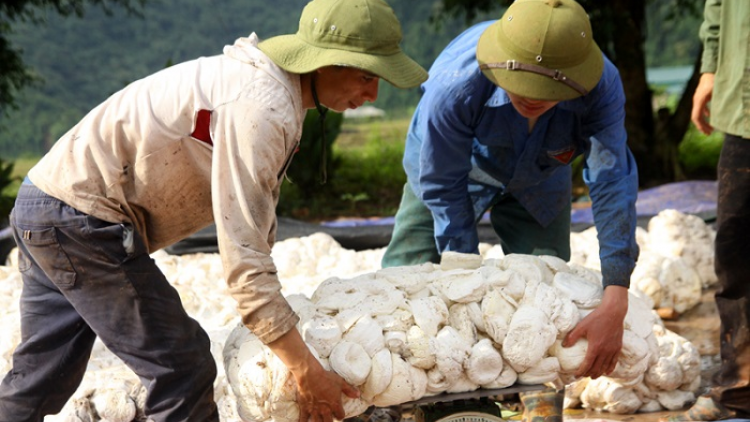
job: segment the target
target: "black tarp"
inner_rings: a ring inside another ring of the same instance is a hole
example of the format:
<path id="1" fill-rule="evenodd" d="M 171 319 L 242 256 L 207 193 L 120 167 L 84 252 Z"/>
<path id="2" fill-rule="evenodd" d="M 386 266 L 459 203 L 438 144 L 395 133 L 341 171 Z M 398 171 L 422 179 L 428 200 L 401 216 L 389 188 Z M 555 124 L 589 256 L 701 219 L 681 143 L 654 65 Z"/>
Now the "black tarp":
<path id="1" fill-rule="evenodd" d="M 675 209 L 684 213 L 696 215 L 711 225 L 715 222 L 716 215 L 717 181 L 688 181 L 663 185 L 639 192 L 636 208 L 639 226 L 646 228 L 650 219 L 661 211 L 667 209 Z M 305 222 L 288 218 L 278 218 L 277 242 L 290 238 L 308 236 L 315 233 L 322 232 L 329 234 L 344 248 L 358 251 L 385 247 L 390 240 L 393 227 L 393 217 L 358 221 L 333 222 L 321 224 Z M 214 253 L 218 252 L 215 226 L 212 225 L 165 249 L 168 253 L 179 255 L 191 253 Z M 576 232 L 582 231 L 594 225 L 590 206 L 573 209 L 571 230 Z M 498 244 L 499 240 L 487 218 L 483 218 L 478 226 L 479 241 L 483 243 Z M 8 253 L 15 245 L 10 228 L 0 229 L 0 262 L 5 262 Z"/>
<path id="2" fill-rule="evenodd" d="M 293 238 L 303 237 L 322 232 L 327 234 L 334 238 L 343 248 L 357 251 L 381 248 L 387 246 L 390 240 L 393 228 L 393 224 L 374 224 L 354 226 L 335 226 L 304 222 L 288 218 L 280 217 L 278 220 L 277 241 Z M 215 226 L 211 225 L 186 239 L 166 248 L 167 253 L 178 255 L 193 253 L 213 253 L 218 252 Z M 479 226 L 479 232 L 480 242 L 495 244 L 500 241 L 489 223 L 483 222 Z"/>

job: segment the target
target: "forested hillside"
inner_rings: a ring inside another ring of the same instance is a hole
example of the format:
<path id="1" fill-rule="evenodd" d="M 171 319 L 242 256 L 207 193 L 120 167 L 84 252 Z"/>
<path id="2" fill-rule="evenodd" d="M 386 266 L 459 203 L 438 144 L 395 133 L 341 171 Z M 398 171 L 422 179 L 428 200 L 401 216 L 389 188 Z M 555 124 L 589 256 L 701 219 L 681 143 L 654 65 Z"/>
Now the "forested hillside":
<path id="1" fill-rule="evenodd" d="M 90 7 L 84 18 L 62 18 L 51 12 L 45 25 L 26 24 L 17 26 L 12 41 L 23 50 L 23 57 L 44 81 L 40 86 L 23 90 L 18 99 L 19 109 L 10 111 L 6 117 L 0 117 L 0 156 L 11 159 L 24 154 L 41 154 L 88 110 L 128 83 L 171 64 L 207 55 L 220 54 L 224 45 L 232 43 L 237 37 L 256 32 L 262 38 L 296 31 L 300 12 L 307 0 L 244 1 L 240 0 L 149 0 L 142 17 L 130 16 L 117 9 L 109 16 L 97 8 Z M 388 0 L 400 18 L 404 31 L 403 49 L 427 69 L 442 48 L 468 24 L 461 19 L 447 19 L 437 26 L 430 19 L 439 2 L 431 0 Z M 697 32 L 698 18 L 666 22 L 656 3 L 652 10 L 647 48 L 649 64 L 654 66 L 691 64 L 697 49 Z M 418 99 L 418 90 L 398 90 L 383 82 L 376 106 L 394 114 L 410 110 Z M 490 18 L 482 15 L 473 21 Z"/>

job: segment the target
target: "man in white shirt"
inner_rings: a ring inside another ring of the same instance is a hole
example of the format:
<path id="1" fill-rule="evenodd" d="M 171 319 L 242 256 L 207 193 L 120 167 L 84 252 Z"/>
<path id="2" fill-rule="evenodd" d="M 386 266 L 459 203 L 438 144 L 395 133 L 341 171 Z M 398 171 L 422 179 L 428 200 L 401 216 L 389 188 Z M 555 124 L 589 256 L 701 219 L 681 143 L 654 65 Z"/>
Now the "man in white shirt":
<path id="1" fill-rule="evenodd" d="M 400 50 L 401 27 L 392 9 L 382 0 L 313 0 L 303 9 L 298 33 L 260 41 L 255 34 L 239 39 L 221 55 L 205 57 L 176 65 L 134 82 L 105 100 L 63 136 L 30 172 L 20 191 L 11 219 L 19 249 L 19 267 L 25 284 L 21 298 L 22 339 L 13 356 L 13 368 L 0 385 L 0 422 L 41 421 L 45 415 L 58 413 L 82 381 L 93 344 L 97 337 L 138 375 L 148 390 L 145 413 L 153 421 L 219 421 L 212 388 L 216 370 L 205 331 L 184 310 L 177 293 L 148 255 L 215 222 L 227 282 L 244 322 L 287 365 L 297 381 L 300 421 L 326 422 L 344 417 L 342 394 L 355 398 L 359 393 L 334 372 L 326 371 L 309 351 L 296 328 L 298 318 L 284 298 L 270 253 L 275 240 L 276 220 L 275 209 L 283 177 L 298 147 L 306 110 L 315 107 L 343 111 L 376 99 L 381 78 L 400 88 L 416 87 L 428 77 L 425 70 Z"/>

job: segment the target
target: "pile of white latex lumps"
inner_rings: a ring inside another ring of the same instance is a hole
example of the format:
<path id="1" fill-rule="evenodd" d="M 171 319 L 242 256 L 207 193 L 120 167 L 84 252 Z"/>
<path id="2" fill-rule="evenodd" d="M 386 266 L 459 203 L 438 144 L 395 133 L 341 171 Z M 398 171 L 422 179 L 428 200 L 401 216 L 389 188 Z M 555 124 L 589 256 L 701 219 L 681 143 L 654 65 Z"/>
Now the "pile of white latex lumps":
<path id="1" fill-rule="evenodd" d="M 234 300 L 228 297 L 218 254 L 201 254 L 174 256 L 159 252 L 152 256 L 179 292 L 189 313 L 196 318 L 209 333 L 220 372 L 215 384 L 216 398 L 225 420 L 237 420 L 237 400 L 226 378 L 223 351 L 227 339 L 239 323 Z M 380 269 L 380 262 L 384 249 L 357 252 L 344 249 L 327 234 L 318 233 L 310 236 L 278 242 L 273 249 L 273 256 L 283 283 L 285 295 L 296 297 L 301 295 L 310 299 L 322 281 L 333 277 L 346 278 L 371 275 Z M 87 373 L 81 386 L 63 411 L 58 416 L 48 417 L 46 421 L 107 420 L 137 420 L 141 416 L 144 391 L 136 377 L 97 340 Z M 17 306 L 22 281 L 12 258 L 7 266 L 0 267 L 0 323 L 9 328 L 0 335 L 0 371 L 5 374 L 10 368 L 11 355 L 20 338 Z M 640 385 L 613 385 L 607 377 L 593 382 L 579 381 L 569 385 L 566 406 L 583 406 L 622 413 L 627 406 L 613 406 L 623 401 L 620 397 L 624 391 L 647 399 L 645 410 L 656 407 L 652 393 L 644 394 Z M 572 244 L 574 259 L 568 264 L 572 267 L 584 266 L 576 262 L 576 256 L 598 256 L 598 245 L 590 242 L 584 247 L 588 250 L 583 254 L 574 234 Z M 499 261 L 505 257 L 499 246 L 481 244 L 480 251 L 485 259 Z M 692 355 L 691 345 L 682 341 L 684 350 L 672 345 L 672 358 Z M 660 335 L 657 323 L 654 328 L 655 338 L 660 342 L 675 338 L 671 334 Z M 669 409 L 682 400 L 669 401 L 663 398 Z M 672 235 L 680 243 L 680 230 L 673 230 Z M 639 241 L 643 248 L 645 231 L 640 230 Z M 685 391 L 686 386 L 682 384 L 672 391 Z M 635 296 L 642 296 L 647 303 L 647 297 L 634 290 Z M 677 212 L 678 219 L 684 218 Z"/>
<path id="2" fill-rule="evenodd" d="M 702 290 L 716 284 L 717 278 L 714 269 L 714 243 L 716 231 L 699 217 L 674 210 L 665 210 L 649 220 L 648 230 L 637 227 L 636 236 L 640 249 L 640 255 L 631 279 L 631 288 L 640 290 L 652 299 L 655 308 L 670 308 L 679 313 L 683 313 L 700 303 Z M 599 253 L 596 227 L 592 227 L 582 232 L 571 234 L 571 262 L 600 271 Z"/>
<path id="3" fill-rule="evenodd" d="M 561 340 L 584 317 L 600 305 L 602 295 L 601 276 L 594 271 L 553 257 L 511 254 L 501 259 L 485 259 L 477 255 L 444 253 L 442 263 L 384 269 L 350 278 L 332 278 L 323 282 L 309 298 L 301 294 L 288 297 L 301 319 L 298 327 L 308 345 L 324 365 L 361 390 L 360 398 L 346 400 L 347 417 L 357 415 L 372 405 L 385 407 L 444 393 L 456 393 L 508 387 L 514 384 L 577 384 L 569 390 L 568 403 L 619 414 L 680 408 L 692 400 L 700 384 L 700 357 L 695 346 L 663 327 L 648 298 L 631 294 L 623 339 L 623 349 L 614 373 L 586 384 L 572 375 L 584 359 L 588 343 L 584 340 L 569 348 L 561 347 Z M 239 325 L 231 334 L 223 350 L 226 375 L 239 403 L 239 416 L 247 421 L 295 422 L 299 417 L 294 379 L 284 365 L 248 330 Z"/>
<path id="4" fill-rule="evenodd" d="M 215 383 L 215 395 L 223 421 L 240 421 L 236 414 L 236 401 L 224 375 L 222 352 L 226 339 L 239 322 L 235 301 L 228 295 L 219 254 L 194 254 L 178 256 L 161 251 L 153 254 L 153 258 L 179 293 L 186 310 L 208 332 L 219 373 Z M 141 420 L 145 390 L 132 372 L 97 339 L 86 374 L 81 385 L 62 411 L 58 415 L 46 417 L 47 422 L 90 422 L 100 421 L 113 422 Z M 298 294 L 311 294 L 322 281 L 335 275 L 352 276 L 379 268 L 384 249 L 358 252 L 342 248 L 330 235 L 319 233 L 307 237 L 288 239 L 275 245 L 272 252 L 285 295 Z M 13 250 L 5 267 L 0 265 L 0 323 L 4 328 L 0 335 L 0 377 L 10 370 L 12 353 L 20 341 L 20 323 L 18 305 L 22 285 L 21 276 L 17 269 L 17 252 Z"/>

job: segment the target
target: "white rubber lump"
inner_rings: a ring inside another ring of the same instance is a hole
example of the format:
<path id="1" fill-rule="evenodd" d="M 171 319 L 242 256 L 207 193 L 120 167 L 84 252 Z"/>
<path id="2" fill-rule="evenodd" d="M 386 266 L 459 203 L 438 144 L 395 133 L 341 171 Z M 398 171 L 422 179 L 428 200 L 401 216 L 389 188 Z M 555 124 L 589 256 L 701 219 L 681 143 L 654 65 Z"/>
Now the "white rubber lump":
<path id="1" fill-rule="evenodd" d="M 631 292 L 622 351 L 614 373 L 595 381 L 575 379 L 573 375 L 586 353 L 585 339 L 569 349 L 561 347 L 561 340 L 576 323 L 600 303 L 602 292 L 600 278 L 594 271 L 550 257 L 510 255 L 500 259 L 482 259 L 446 253 L 441 263 L 378 270 L 347 279 L 333 278 L 323 281 L 309 299 L 296 299 L 291 302 L 301 316 L 299 328 L 309 348 L 325 367 L 334 370 L 362 392 L 360 399 L 346 401 L 347 418 L 358 414 L 371 405 L 385 407 L 447 392 L 465 392 L 483 388 L 501 388 L 515 384 L 539 384 L 560 381 L 573 385 L 567 398 L 568 406 L 580 406 L 617 413 L 672 409 L 693 399 L 700 382 L 700 362 L 696 347 L 664 328 L 648 297 Z M 295 387 L 282 363 L 243 326 L 236 326 L 226 342 L 223 355 L 227 379 L 237 399 L 239 417 L 244 421 L 295 421 L 299 413 L 293 401 Z M 377 317 L 399 313 L 399 323 Z"/>
<path id="2" fill-rule="evenodd" d="M 358 414 L 371 403 L 387 404 L 448 391 L 467 391 L 478 388 L 501 388 L 518 382 L 537 383 L 559 376 L 569 384 L 566 405 L 588 407 L 610 412 L 651 411 L 674 408 L 690 399 L 700 382 L 694 346 L 662 328 L 659 318 L 651 313 L 652 298 L 636 289 L 631 290 L 631 308 L 626 325 L 625 348 L 616 377 L 577 381 L 570 377 L 585 353 L 585 341 L 567 349 L 558 347 L 562 334 L 572 329 L 581 317 L 599 304 L 602 278 L 596 268 L 548 257 L 505 256 L 499 246 L 480 244 L 481 257 L 447 254 L 443 263 L 380 270 L 383 249 L 356 252 L 342 248 L 330 235 L 319 233 L 310 236 L 277 242 L 272 251 L 285 294 L 306 325 L 300 327 L 326 366 L 340 372 L 362 391 L 362 400 L 347 402 L 347 414 Z M 289 400 L 293 384 L 285 385 L 283 368 L 267 379 L 247 365 L 254 360 L 276 364 L 273 355 L 259 354 L 263 348 L 241 332 L 234 300 L 228 295 L 218 254 L 172 256 L 160 251 L 151 256 L 178 291 L 187 310 L 208 332 L 219 372 L 214 386 L 222 420 L 241 421 L 240 412 L 283 419 L 297 412 L 294 402 Z M 60 414 L 45 418 L 47 422 L 126 420 L 136 408 L 134 420 L 142 420 L 145 389 L 127 367 L 97 340 L 82 384 Z M 14 251 L 5 266 L 0 266 L 0 322 L 5 328 L 0 335 L 0 373 L 10 370 L 12 353 L 20 340 L 18 304 L 22 284 Z M 534 341 L 534 353 L 514 353 L 513 343 L 519 341 L 515 331 L 541 329 Z M 683 376 L 679 385 L 674 375 L 677 361 Z M 527 312 L 537 313 L 538 321 L 526 321 Z M 248 350 L 229 359 L 241 347 Z M 356 283 L 350 291 L 341 288 Z M 639 239 L 649 235 L 641 230 Z M 350 303 L 341 308 L 342 299 Z"/>
<path id="3" fill-rule="evenodd" d="M 640 249 L 640 255 L 631 279 L 631 289 L 637 289 L 646 294 L 651 300 L 654 308 L 670 308 L 679 313 L 683 313 L 697 305 L 701 301 L 702 290 L 716 284 L 718 280 L 714 271 L 714 253 L 713 246 L 716 233 L 714 229 L 698 217 L 675 210 L 664 210 L 649 220 L 648 230 L 638 227 L 636 231 L 636 239 Z M 571 233 L 571 262 L 600 272 L 597 233 L 596 228 L 592 227 L 584 231 Z"/>

